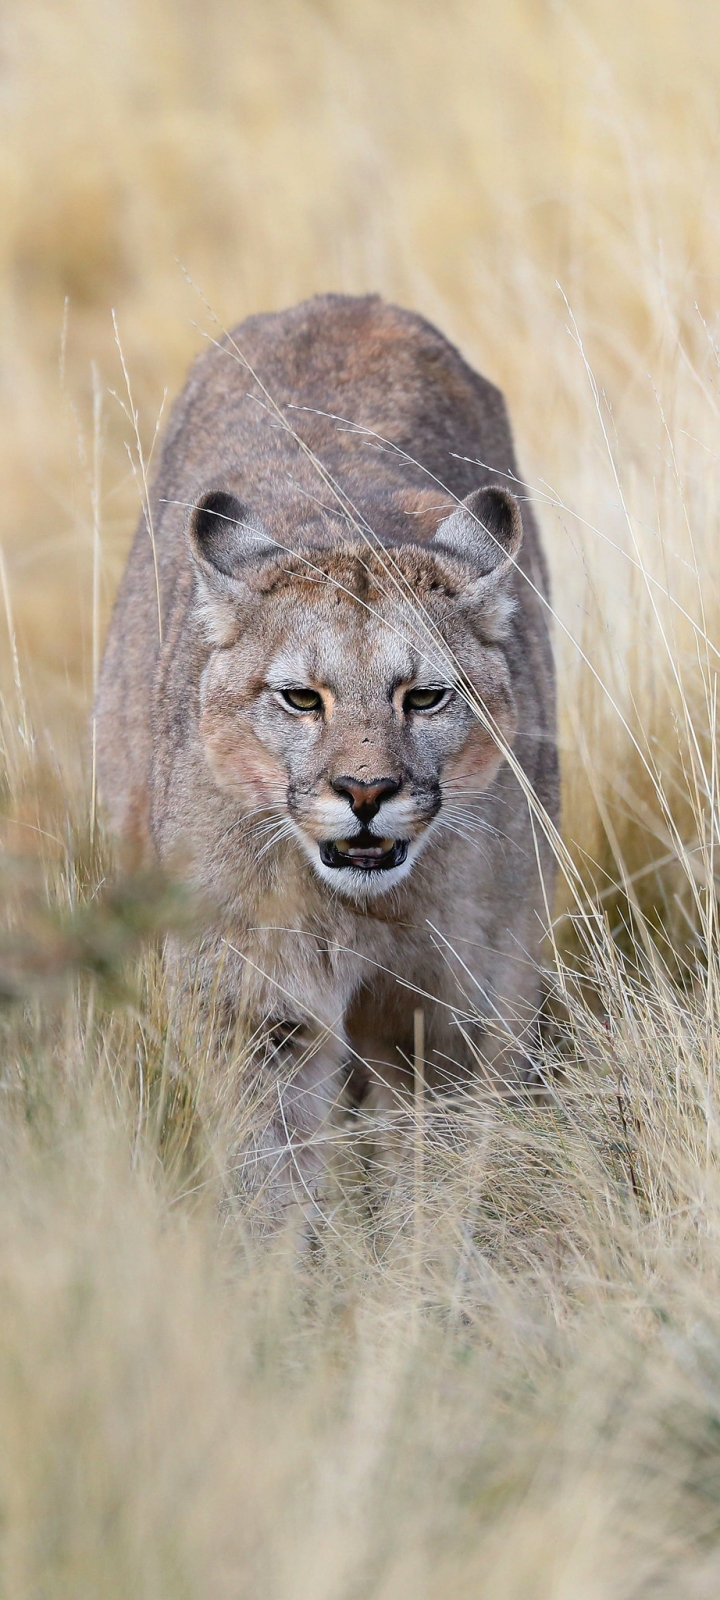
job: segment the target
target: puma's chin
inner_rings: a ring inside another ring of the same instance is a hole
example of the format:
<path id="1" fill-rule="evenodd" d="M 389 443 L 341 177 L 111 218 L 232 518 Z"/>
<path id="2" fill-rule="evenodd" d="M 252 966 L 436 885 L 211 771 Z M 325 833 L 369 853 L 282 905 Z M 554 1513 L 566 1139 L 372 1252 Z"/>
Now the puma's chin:
<path id="1" fill-rule="evenodd" d="M 328 863 L 317 846 L 313 863 L 317 875 L 332 892 L 360 903 L 382 896 L 397 886 L 411 871 L 419 846 L 416 841 L 398 841 L 386 855 L 382 865 L 369 866 L 365 864 L 337 865 Z"/>

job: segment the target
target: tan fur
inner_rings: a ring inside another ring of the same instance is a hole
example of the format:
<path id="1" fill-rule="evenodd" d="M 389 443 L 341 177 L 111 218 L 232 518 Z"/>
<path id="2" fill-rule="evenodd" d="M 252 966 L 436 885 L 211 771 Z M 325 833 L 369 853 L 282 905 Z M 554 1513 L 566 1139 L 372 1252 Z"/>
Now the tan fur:
<path id="1" fill-rule="evenodd" d="M 523 787 L 502 752 L 508 745 L 549 816 L 558 814 L 553 673 L 546 618 L 547 581 L 535 523 L 518 479 L 502 397 L 427 323 L 378 300 L 327 296 L 277 315 L 252 319 L 198 361 L 170 422 L 153 495 L 163 623 L 160 647 L 150 535 L 141 523 L 113 616 L 96 707 L 101 790 L 114 827 L 130 852 L 189 862 L 192 880 L 215 909 L 214 924 L 197 958 L 200 980 L 228 1020 L 244 1010 L 252 1030 L 267 1023 L 274 1042 L 261 1047 L 255 1069 L 269 1106 L 255 1173 L 307 1198 L 320 1178 L 318 1132 L 343 1097 L 361 1101 L 381 1077 L 394 1092 L 410 1081 L 414 1008 L 424 1007 L 430 1093 L 490 1074 L 506 1081 L 530 1069 L 538 1004 L 538 961 L 554 869 L 541 831 L 534 837 Z M 347 837 L 351 804 L 334 786 L 347 776 L 365 785 L 381 778 L 400 784 L 369 826 L 384 837 L 409 840 L 408 865 L 383 877 L 321 868 L 318 841 Z M 520 526 L 509 496 L 473 496 L 480 486 L 509 485 L 521 499 L 524 538 L 503 548 L 477 528 L 477 504 Z M 407 690 L 424 676 L 447 687 L 448 704 L 428 714 L 408 711 Z M 321 694 L 321 712 L 290 713 L 282 696 L 287 681 Z M 233 516 L 215 512 L 224 493 Z"/>

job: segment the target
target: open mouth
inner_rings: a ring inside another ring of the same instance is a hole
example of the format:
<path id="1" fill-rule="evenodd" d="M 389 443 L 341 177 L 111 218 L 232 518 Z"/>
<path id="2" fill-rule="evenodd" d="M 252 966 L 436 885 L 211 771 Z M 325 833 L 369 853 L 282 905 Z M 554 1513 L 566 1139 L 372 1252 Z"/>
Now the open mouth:
<path id="1" fill-rule="evenodd" d="M 407 859 L 409 840 L 380 839 L 364 828 L 360 833 L 348 839 L 322 841 L 319 845 L 321 860 L 325 866 L 335 868 L 354 867 L 364 872 L 386 871 L 399 866 Z"/>

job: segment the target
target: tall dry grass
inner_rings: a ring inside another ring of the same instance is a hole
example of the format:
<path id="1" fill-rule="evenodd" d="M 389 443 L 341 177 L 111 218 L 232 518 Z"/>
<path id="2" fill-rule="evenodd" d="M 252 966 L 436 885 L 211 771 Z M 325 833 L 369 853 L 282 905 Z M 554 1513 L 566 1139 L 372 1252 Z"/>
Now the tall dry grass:
<path id="1" fill-rule="evenodd" d="M 310 1597 L 486 1596 L 494 1600 L 714 1596 L 720 1577 L 720 1203 L 718 1147 L 717 717 L 718 125 L 720 14 L 709 0 L 493 4 L 311 0 L 56 6 L 28 0 L 5 8 L 1 30 L 2 338 L 3 868 L 0 1273 L 0 1593 L 7 1596 Z M 137 455 L 111 313 L 114 309 L 146 453 L 164 400 L 213 326 L 326 289 L 377 289 L 433 318 L 505 390 L 554 569 L 566 846 L 553 952 L 556 1023 L 547 1031 L 546 1104 L 465 1106 L 451 1126 L 429 1105 L 393 1182 L 335 1193 L 315 1255 L 299 1264 L 289 1239 L 260 1247 L 234 1190 L 234 1108 L 191 1016 L 177 1029 L 157 964 L 157 936 L 189 915 L 180 898 L 157 884 L 112 885 L 106 846 L 94 817 L 87 717 L 101 634 L 138 509 Z"/>

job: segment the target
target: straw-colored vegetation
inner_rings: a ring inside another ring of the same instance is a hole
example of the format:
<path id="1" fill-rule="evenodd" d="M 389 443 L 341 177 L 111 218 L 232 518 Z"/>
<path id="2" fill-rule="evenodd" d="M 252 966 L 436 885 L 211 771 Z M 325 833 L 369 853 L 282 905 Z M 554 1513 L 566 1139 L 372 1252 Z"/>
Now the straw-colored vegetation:
<path id="1" fill-rule="evenodd" d="M 717 670 L 720 641 L 718 581 L 720 9 L 710 0 L 444 0 L 202 0 L 17 2 L 4 7 L 0 52 L 3 736 L 2 1127 L 0 1135 L 0 1594 L 8 1600 L 236 1600 L 595 1599 L 715 1596 L 720 1582 L 720 1213 Z M 327 288 L 378 289 L 432 317 L 506 393 L 551 556 L 557 617 L 566 845 L 557 915 L 544 1105 L 468 1104 L 450 1129 L 428 1104 L 393 1184 L 335 1194 L 316 1251 L 300 1260 L 291 1239 L 260 1245 L 233 1193 L 237 1109 L 191 1015 L 170 1024 L 157 955 L 158 935 L 193 915 L 179 891 L 150 882 L 114 885 L 93 801 L 88 715 L 101 635 L 139 504 L 132 404 L 147 454 L 163 400 L 214 326 Z M 113 307 L 134 399 L 127 396 L 111 315 Z"/>

